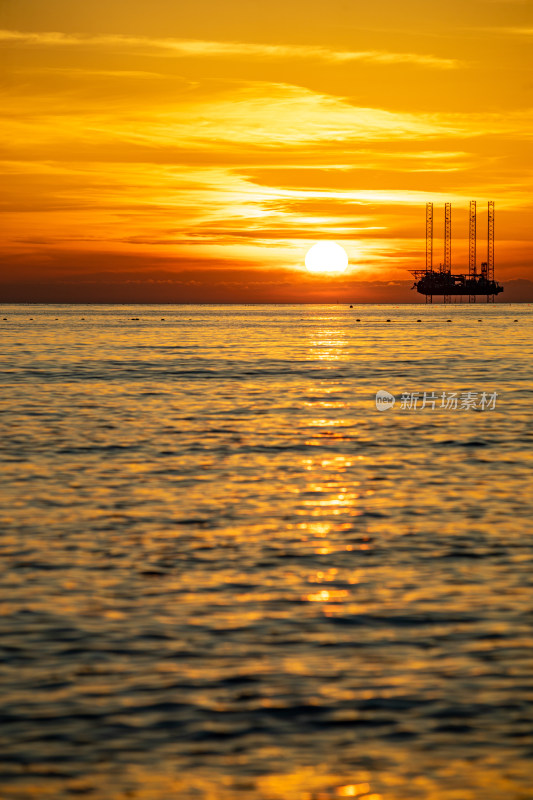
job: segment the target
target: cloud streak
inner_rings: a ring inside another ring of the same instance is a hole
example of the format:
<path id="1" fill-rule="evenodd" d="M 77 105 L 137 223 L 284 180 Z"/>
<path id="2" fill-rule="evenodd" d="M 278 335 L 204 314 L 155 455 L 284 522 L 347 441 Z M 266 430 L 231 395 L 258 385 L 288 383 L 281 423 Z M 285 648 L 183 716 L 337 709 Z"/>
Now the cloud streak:
<path id="1" fill-rule="evenodd" d="M 502 32 L 512 34 L 514 35 L 533 36 L 533 27 L 514 27 L 510 28 L 506 28 L 500 29 Z"/>
<path id="2" fill-rule="evenodd" d="M 134 49 L 140 48 L 181 58 L 254 58 L 278 60 L 312 60 L 334 63 L 367 62 L 385 65 L 394 65 L 403 64 L 440 69 L 453 69 L 462 65 L 458 60 L 417 53 L 393 52 L 378 50 L 347 51 L 312 45 L 286 45 L 203 40 L 136 37 L 121 35 L 82 36 L 57 32 L 24 32 L 5 30 L 0 30 L 0 40 L 9 43 L 48 47 L 77 46 Z"/>

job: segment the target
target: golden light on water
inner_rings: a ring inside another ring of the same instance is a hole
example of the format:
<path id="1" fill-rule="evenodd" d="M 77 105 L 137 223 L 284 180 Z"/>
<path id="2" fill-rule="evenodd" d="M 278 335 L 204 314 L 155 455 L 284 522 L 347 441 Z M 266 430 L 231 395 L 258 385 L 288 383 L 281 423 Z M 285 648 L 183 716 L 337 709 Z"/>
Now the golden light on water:
<path id="1" fill-rule="evenodd" d="M 370 787 L 368 783 L 362 784 L 350 784 L 343 786 L 337 788 L 336 793 L 338 795 L 341 797 L 355 797 L 363 795 L 367 795 L 370 790 Z"/>
<path id="2" fill-rule="evenodd" d="M 506 310 L 491 307 L 491 328 L 472 321 L 472 309 L 449 311 L 457 322 L 450 334 L 437 306 L 428 310 L 421 330 L 412 309 L 391 310 L 392 327 L 384 326 L 382 308 L 359 311 L 361 326 L 347 308 L 184 308 L 21 310 L 7 309 L 4 336 L 9 348 L 10 388 L 19 399 L 5 436 L 11 452 L 25 454 L 26 461 L 12 460 L 4 486 L 9 512 L 0 521 L 13 531 L 1 540 L 10 562 L 0 619 L 14 658 L 5 671 L 13 733 L 5 748 L 17 758 L 13 798 L 33 794 L 53 800 L 68 791 L 107 800 L 111 784 L 117 800 L 130 793 L 156 800 L 196 797 L 202 800 L 407 800 L 414 792 L 423 800 L 498 800 L 526 796 L 530 784 L 529 731 L 515 724 L 529 670 L 523 624 L 530 607 L 530 552 L 522 524 L 531 513 L 520 440 L 527 441 L 530 408 L 514 388 L 531 382 L 530 343 L 523 323 L 518 347 L 510 340 Z M 410 359 L 407 388 L 432 387 L 443 361 L 434 366 L 436 340 L 447 354 L 447 389 L 467 379 L 486 386 L 487 363 L 501 372 L 498 388 L 506 398 L 505 415 L 379 415 L 374 406 L 375 387 L 398 366 L 398 352 Z M 66 732 L 55 744 L 50 735 L 53 720 L 65 720 Z M 468 337 L 468 362 L 453 336 Z M 507 364 L 518 364 L 509 384 Z M 30 752 L 28 772 L 18 769 Z M 52 364 L 50 381 L 42 364 Z M 22 643 L 24 671 L 17 657 Z"/>

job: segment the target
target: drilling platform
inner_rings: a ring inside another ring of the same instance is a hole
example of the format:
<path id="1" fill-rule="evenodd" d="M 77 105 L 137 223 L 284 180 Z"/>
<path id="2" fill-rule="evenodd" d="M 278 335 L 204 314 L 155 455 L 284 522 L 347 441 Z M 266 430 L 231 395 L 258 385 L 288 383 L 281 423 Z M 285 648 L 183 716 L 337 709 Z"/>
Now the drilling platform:
<path id="1" fill-rule="evenodd" d="M 458 295 L 461 303 L 463 296 L 467 296 L 470 303 L 475 302 L 478 296 L 486 296 L 486 302 L 495 302 L 495 296 L 505 289 L 494 279 L 494 201 L 488 201 L 487 260 L 481 263 L 479 273 L 477 269 L 476 252 L 477 234 L 476 211 L 476 200 L 470 201 L 469 217 L 469 274 L 453 274 L 451 262 L 451 203 L 445 203 L 444 236 L 444 260 L 436 271 L 433 267 L 433 203 L 426 203 L 426 260 L 425 269 L 409 270 L 416 280 L 412 288 L 425 295 L 426 303 L 433 303 L 433 296 L 443 296 L 443 303 L 452 303 L 452 295 L 456 303 Z"/>

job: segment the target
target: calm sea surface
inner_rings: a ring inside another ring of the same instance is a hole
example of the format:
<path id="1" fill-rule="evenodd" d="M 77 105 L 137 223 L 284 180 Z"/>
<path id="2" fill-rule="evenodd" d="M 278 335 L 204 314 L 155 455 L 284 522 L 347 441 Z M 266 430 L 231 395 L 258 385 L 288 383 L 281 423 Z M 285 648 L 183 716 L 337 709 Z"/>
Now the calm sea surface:
<path id="1" fill-rule="evenodd" d="M 525 800 L 533 797 L 533 483 L 533 306 L 471 306 L 4 306 L 0 308 L 2 430 L 0 642 L 0 765 L 2 798 L 141 798 L 145 800 L 418 800 Z M 381 388 L 397 396 L 393 409 L 378 412 L 374 397 Z M 440 407 L 456 391 L 459 407 Z"/>

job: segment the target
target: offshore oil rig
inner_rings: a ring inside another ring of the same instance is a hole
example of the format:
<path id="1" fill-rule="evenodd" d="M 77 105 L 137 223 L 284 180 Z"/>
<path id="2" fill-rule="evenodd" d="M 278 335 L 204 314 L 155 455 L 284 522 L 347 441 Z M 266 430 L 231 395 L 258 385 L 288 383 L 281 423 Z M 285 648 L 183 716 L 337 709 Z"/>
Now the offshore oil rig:
<path id="1" fill-rule="evenodd" d="M 487 302 L 495 302 L 495 296 L 503 291 L 503 287 L 494 280 L 494 201 L 488 201 L 487 260 L 481 263 L 480 272 L 477 271 L 476 254 L 477 231 L 476 222 L 476 200 L 470 201 L 469 219 L 469 274 L 453 274 L 451 263 L 451 203 L 445 203 L 444 240 L 444 262 L 440 263 L 438 271 L 433 269 L 433 203 L 426 203 L 426 265 L 424 270 L 409 270 L 416 279 L 412 288 L 425 295 L 426 303 L 433 303 L 433 296 L 443 296 L 443 303 L 452 303 L 452 295 L 456 303 L 458 296 L 462 302 L 463 296 L 468 296 L 468 301 L 474 303 L 478 296 L 486 296 Z"/>

